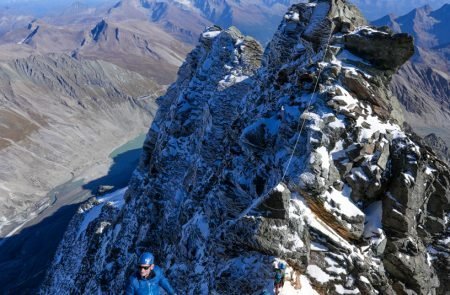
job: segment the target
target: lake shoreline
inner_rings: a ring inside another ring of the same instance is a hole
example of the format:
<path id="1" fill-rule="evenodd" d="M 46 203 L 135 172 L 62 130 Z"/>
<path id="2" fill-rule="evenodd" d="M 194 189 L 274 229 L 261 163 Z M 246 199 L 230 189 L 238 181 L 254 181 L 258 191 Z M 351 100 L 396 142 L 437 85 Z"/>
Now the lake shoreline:
<path id="1" fill-rule="evenodd" d="M 0 275 L 0 293 L 13 293 L 25 290 L 29 293 L 36 293 L 39 286 L 42 281 L 70 221 L 77 211 L 81 203 L 96 195 L 96 191 L 99 185 L 108 184 L 116 184 L 113 189 L 115 190 L 126 186 L 139 160 L 143 142 L 146 134 L 143 133 L 122 145 L 114 148 L 109 155 L 112 156 L 82 171 L 78 176 L 74 176 L 71 180 L 54 188 L 46 195 L 45 208 L 40 208 L 25 222 L 18 224 L 9 232 L 7 237 L 0 238 L 0 267 L 3 271 Z M 27 273 L 34 274 L 29 280 L 22 282 L 19 278 L 27 277 Z M 22 268 L 15 268 L 19 264 Z"/>

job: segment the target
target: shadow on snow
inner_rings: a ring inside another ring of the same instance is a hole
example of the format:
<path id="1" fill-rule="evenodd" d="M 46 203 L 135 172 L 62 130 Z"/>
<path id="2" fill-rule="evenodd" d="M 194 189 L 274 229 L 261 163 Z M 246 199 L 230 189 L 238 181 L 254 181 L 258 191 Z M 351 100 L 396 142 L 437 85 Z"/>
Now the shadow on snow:
<path id="1" fill-rule="evenodd" d="M 80 203 L 62 206 L 54 213 L 36 224 L 23 229 L 13 236 L 6 238 L 0 238 L 0 294 L 37 294 L 39 285 L 43 282 L 46 272 L 52 261 L 58 246 L 70 221 L 79 207 Z M 83 193 L 90 192 L 90 195 L 95 195 L 100 186 L 112 186 L 114 190 L 125 187 L 138 163 L 142 148 L 127 151 L 118 155 L 113 159 L 113 163 L 106 175 L 83 185 Z M 64 195 L 58 195 L 58 200 L 64 199 Z"/>

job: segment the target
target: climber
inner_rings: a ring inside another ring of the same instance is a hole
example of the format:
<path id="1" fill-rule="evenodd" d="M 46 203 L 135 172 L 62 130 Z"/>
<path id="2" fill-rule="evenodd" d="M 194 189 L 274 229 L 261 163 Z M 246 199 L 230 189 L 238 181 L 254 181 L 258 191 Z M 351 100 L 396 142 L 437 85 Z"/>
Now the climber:
<path id="1" fill-rule="evenodd" d="M 279 293 L 279 289 L 283 287 L 284 286 L 285 276 L 285 264 L 280 262 L 278 265 L 278 268 L 275 269 L 275 279 L 274 277 L 275 294 L 278 295 Z"/>
<path id="2" fill-rule="evenodd" d="M 130 277 L 128 285 L 125 294 L 128 295 L 132 294 L 141 295 L 158 295 L 160 294 L 159 290 L 161 286 L 169 295 L 174 295 L 176 294 L 174 290 L 171 286 L 160 268 L 154 264 L 154 256 L 148 252 L 144 252 L 140 257 L 138 263 L 138 267 L 139 271 L 134 274 Z"/>

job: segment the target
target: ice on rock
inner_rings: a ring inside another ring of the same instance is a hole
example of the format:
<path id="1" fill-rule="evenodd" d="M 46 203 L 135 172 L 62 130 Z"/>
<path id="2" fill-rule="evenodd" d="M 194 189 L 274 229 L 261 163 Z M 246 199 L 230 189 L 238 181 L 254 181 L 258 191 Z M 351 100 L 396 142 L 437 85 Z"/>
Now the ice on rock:
<path id="1" fill-rule="evenodd" d="M 330 210 L 336 210 L 341 214 L 350 217 L 361 216 L 365 216 L 363 212 L 352 202 L 350 198 L 351 193 L 351 189 L 347 184 L 341 192 L 333 188 L 332 187 L 331 192 L 327 191 L 324 196 L 328 201 L 333 203 L 334 205 Z"/>
<path id="2" fill-rule="evenodd" d="M 342 286 L 343 285 L 337 284 L 335 285 L 336 289 L 336 292 L 339 294 L 360 294 L 360 291 L 357 289 L 347 289 Z"/>
<path id="3" fill-rule="evenodd" d="M 369 26 L 361 26 L 359 27 L 358 27 L 353 31 L 349 34 L 359 34 L 363 32 L 363 33 L 368 34 L 378 33 L 388 35 L 388 33 L 381 31 Z"/>
<path id="4" fill-rule="evenodd" d="M 299 14 L 297 12 L 293 12 L 291 11 L 287 13 L 284 17 L 286 20 L 291 21 L 298 22 L 300 21 Z"/>
<path id="5" fill-rule="evenodd" d="M 128 188 L 129 187 L 126 187 L 113 192 L 105 195 L 105 196 L 98 198 L 99 203 L 105 203 L 110 204 L 110 205 L 119 209 L 122 208 L 125 203 L 124 196 Z"/>
<path id="6" fill-rule="evenodd" d="M 406 184 L 409 185 L 413 184 L 415 182 L 415 178 L 411 175 L 411 172 L 403 172 L 405 173 L 401 173 L 403 177 Z"/>
<path id="7" fill-rule="evenodd" d="M 354 251 L 354 247 L 346 240 L 337 233 L 334 229 L 329 226 L 323 221 L 314 213 L 311 210 L 308 206 L 305 200 L 301 197 L 298 197 L 292 201 L 299 209 L 301 213 L 300 217 L 301 216 L 309 226 L 313 228 L 328 238 L 341 247 L 356 253 L 353 253 L 358 256 L 361 256 L 361 254 Z"/>
<path id="8" fill-rule="evenodd" d="M 80 210 L 80 213 L 84 214 L 83 220 L 80 226 L 78 231 L 77 236 L 78 237 L 85 232 L 90 223 L 96 219 L 100 214 L 102 210 L 104 205 L 107 204 L 116 208 L 119 209 L 125 204 L 124 197 L 126 191 L 128 187 L 123 188 L 108 194 L 102 197 L 97 199 L 98 203 L 86 211 Z"/>
<path id="9" fill-rule="evenodd" d="M 330 156 L 326 148 L 326 147 L 321 146 L 323 147 L 320 147 L 316 150 L 317 152 L 320 156 L 321 160 L 321 164 L 322 170 L 327 171 L 329 170 L 330 166 Z"/>
<path id="10" fill-rule="evenodd" d="M 325 283 L 331 280 L 333 280 L 333 277 L 329 275 L 316 265 L 309 265 L 307 268 L 307 274 L 312 278 L 320 283 Z"/>
<path id="11" fill-rule="evenodd" d="M 364 140 L 369 139 L 377 132 L 379 132 L 385 134 L 400 131 L 400 127 L 397 125 L 389 123 L 385 123 L 381 122 L 379 118 L 375 116 L 371 115 L 370 115 L 365 118 L 360 116 L 357 120 L 357 126 L 362 127 L 363 122 L 369 124 L 371 128 L 362 128 L 362 131 L 360 135 L 359 140 Z"/>
<path id="12" fill-rule="evenodd" d="M 325 246 L 321 244 L 316 242 L 312 242 L 311 245 L 311 251 L 317 251 L 326 252 L 330 250 Z"/>
<path id="13" fill-rule="evenodd" d="M 341 128 L 345 128 L 346 126 L 342 119 L 339 119 L 339 118 L 335 120 L 328 124 L 328 126 L 329 126 L 334 129 Z"/>
<path id="14" fill-rule="evenodd" d="M 207 31 L 209 32 L 204 32 L 202 35 L 203 37 L 208 39 L 212 39 L 218 36 L 221 32 L 222 31 Z"/>
<path id="15" fill-rule="evenodd" d="M 366 208 L 365 213 L 365 220 L 364 237 L 368 238 L 373 237 L 379 237 L 382 233 L 382 202 L 380 201 L 376 201 Z"/>
<path id="16" fill-rule="evenodd" d="M 285 188 L 282 184 L 279 184 L 276 186 L 276 190 L 279 192 L 282 192 L 286 189 Z"/>
<path id="17" fill-rule="evenodd" d="M 370 284 L 370 281 L 364 276 L 360 276 L 360 280 L 365 283 L 368 284 Z"/>

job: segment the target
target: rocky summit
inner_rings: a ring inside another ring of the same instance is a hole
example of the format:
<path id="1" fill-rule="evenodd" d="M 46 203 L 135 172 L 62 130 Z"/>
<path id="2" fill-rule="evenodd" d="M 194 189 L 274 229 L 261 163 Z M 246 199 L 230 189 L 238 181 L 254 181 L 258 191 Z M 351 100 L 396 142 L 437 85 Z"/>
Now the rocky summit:
<path id="1" fill-rule="evenodd" d="M 121 293 L 135 269 L 137 258 L 144 251 L 151 251 L 179 294 L 260 294 L 273 291 L 274 265 L 286 263 L 286 282 L 281 294 L 446 294 L 449 285 L 450 247 L 449 216 L 450 176 L 448 167 L 430 150 L 401 128 L 402 118 L 397 102 L 387 87 L 392 75 L 414 53 L 411 36 L 368 26 L 356 7 L 343 0 L 330 0 L 293 5 L 285 15 L 275 35 L 264 51 L 254 39 L 244 36 L 233 27 L 225 30 L 212 26 L 201 35 L 199 44 L 189 55 L 179 71 L 177 80 L 158 101 L 159 109 L 146 138 L 143 156 L 127 189 L 85 203 L 71 222 L 41 290 L 42 294 L 70 294 Z"/>

